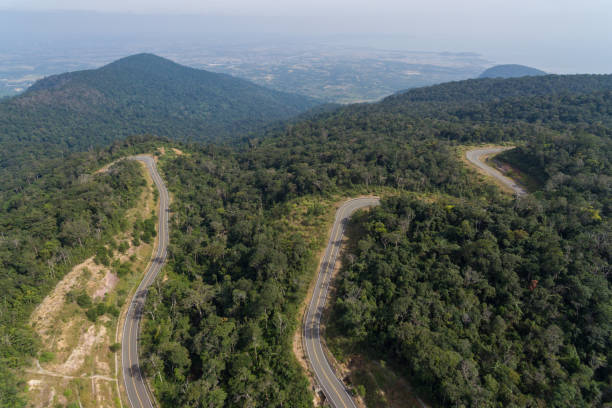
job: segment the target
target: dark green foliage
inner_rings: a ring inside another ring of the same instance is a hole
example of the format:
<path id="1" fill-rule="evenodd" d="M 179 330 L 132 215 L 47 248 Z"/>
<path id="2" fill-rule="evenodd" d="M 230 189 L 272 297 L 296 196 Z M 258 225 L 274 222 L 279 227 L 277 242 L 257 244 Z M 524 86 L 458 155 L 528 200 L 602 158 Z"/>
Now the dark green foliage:
<path id="1" fill-rule="evenodd" d="M 118 245 L 118 251 L 123 254 L 124 253 L 129 249 L 129 245 L 127 242 L 123 241 Z"/>
<path id="2" fill-rule="evenodd" d="M 479 103 L 490 102 L 495 100 L 541 96 L 571 94 L 586 94 L 612 90 L 612 75 L 545 75 L 547 76 L 502 79 L 498 78 L 477 79 L 445 83 L 443 84 L 409 90 L 387 98 L 380 104 L 382 108 L 388 109 L 393 106 L 406 109 L 411 107 L 411 103 L 424 102 L 435 103 L 458 103 L 475 102 Z"/>
<path id="3" fill-rule="evenodd" d="M 25 407 L 26 402 L 17 385 L 17 380 L 12 371 L 11 372 L 7 366 L 0 366 L 0 407 L 4 408 Z"/>
<path id="4" fill-rule="evenodd" d="M 590 206 L 595 197 L 599 197 L 599 208 L 595 209 L 610 214 L 610 198 L 612 194 L 612 188 L 609 181 L 612 170 L 612 158 L 609 154 L 612 150 L 612 138 L 606 137 L 599 137 L 583 132 L 571 135 L 555 135 L 548 137 L 537 138 L 516 149 L 505 152 L 499 156 L 499 159 L 512 163 L 520 169 L 536 178 L 544 187 L 543 189 L 546 195 L 558 194 L 560 189 L 563 195 L 573 196 L 578 193 L 588 200 Z"/>
<path id="5" fill-rule="evenodd" d="M 133 241 L 134 245 L 138 245 L 141 240 L 149 245 L 153 240 L 156 235 L 157 216 L 153 215 L 145 220 L 140 220 L 134 223 L 133 235 L 134 239 Z"/>
<path id="6" fill-rule="evenodd" d="M 305 195 L 354 194 L 378 185 L 448 197 L 430 204 L 407 197 L 386 200 L 381 208 L 358 219 L 367 234 L 358 242 L 356 258 L 347 261 L 334 321 L 365 348 L 388 354 L 407 368 L 408 375 L 440 404 L 460 406 L 584 406 L 601 404 L 610 398 L 610 304 L 610 196 L 611 76 L 547 76 L 538 78 L 466 81 L 413 91 L 386 99 L 380 104 L 351 106 L 299 121 L 259 138 L 245 139 L 243 147 L 187 146 L 190 154 L 160 160 L 165 180 L 173 195 L 170 245 L 166 281 L 158 280 L 149 292 L 142 336 L 143 363 L 162 406 L 196 407 L 281 406 L 299 407 L 312 405 L 307 383 L 290 350 L 299 305 L 304 295 L 314 251 L 282 220 L 289 212 L 291 200 Z M 119 177 L 131 167 L 91 178 L 79 176 L 92 170 L 71 156 L 64 160 L 73 166 L 22 168 L 0 188 L 0 222 L 11 235 L 0 245 L 5 302 L 19 299 L 0 316 L 21 323 L 43 294 L 76 260 L 96 253 L 103 262 L 110 231 L 128 231 L 119 211 L 131 205 L 140 177 Z M 475 183 L 456 153 L 459 143 L 519 141 L 520 149 L 502 156 L 542 182 L 542 190 L 517 201 L 501 195 L 493 185 Z M 9 338 L 12 346 L 2 356 L 1 371 L 36 353 L 36 344 L 28 327 L 0 325 L 0 338 Z M 140 137 L 115 144 L 105 152 L 87 153 L 95 161 L 148 150 L 164 141 Z M 156 219 L 152 216 L 135 226 L 133 242 L 152 241 Z M 87 311 L 93 321 L 102 313 L 117 313 L 114 308 L 95 303 Z M 64 253 L 64 266 L 54 277 L 45 263 Z M 0 391 L 7 402 L 16 399 L 12 379 Z M 128 273 L 129 264 L 113 264 L 118 274 Z M 321 213 L 316 204 L 307 210 L 307 219 Z M 12 251 L 16 236 L 24 249 Z"/>
<path id="7" fill-rule="evenodd" d="M 155 382 L 159 401 L 164 406 L 233 406 L 306 407 L 312 405 L 306 379 L 291 353 L 291 337 L 296 327 L 295 314 L 306 284 L 304 276 L 311 255 L 302 237 L 289 231 L 275 221 L 288 210 L 279 202 L 271 202 L 262 208 L 264 190 L 254 188 L 259 172 L 246 169 L 240 163 L 245 159 L 233 157 L 232 151 L 210 147 L 178 158 L 166 164 L 163 169 L 169 187 L 175 197 L 169 254 L 170 279 L 163 283 L 158 280 L 147 296 L 147 308 L 150 317 L 143 328 L 142 340 L 144 362 L 147 373 Z"/>
<path id="8" fill-rule="evenodd" d="M 162 170 L 175 198 L 168 280 L 151 288 L 147 307 L 151 316 L 143 331 L 145 366 L 156 387 L 161 404 L 168 406 L 310 405 L 300 375 L 295 371 L 287 350 L 294 314 L 302 292 L 305 260 L 313 255 L 284 226 L 274 222 L 287 212 L 287 202 L 302 195 L 321 195 L 383 185 L 420 192 L 455 196 L 452 201 L 429 204 L 407 198 L 391 200 L 362 220 L 368 235 L 358 243 L 358 259 L 347 268 L 334 320 L 364 347 L 399 360 L 418 386 L 443 405 L 520 406 L 545 403 L 551 406 L 585 406 L 603 401 L 610 375 L 607 363 L 610 333 L 610 284 L 606 274 L 609 257 L 609 232 L 610 198 L 608 128 L 584 123 L 597 115 L 609 121 L 607 105 L 600 109 L 582 102 L 608 96 L 579 93 L 604 88 L 609 77 L 542 77 L 543 83 L 526 81 L 510 84 L 498 81 L 466 82 L 461 87 L 475 86 L 472 97 L 482 102 L 464 106 L 453 99 L 440 105 L 440 118 L 433 115 L 435 104 L 421 105 L 395 97 L 376 105 L 351 106 L 290 125 L 263 138 L 250 140 L 243 150 L 215 147 L 193 147 L 191 154 L 168 161 Z M 500 194 L 494 186 L 473 183 L 455 150 L 457 143 L 505 140 L 531 141 L 514 155 L 533 150 L 545 174 L 545 189 L 525 199 L 513 200 Z M 511 100 L 488 101 L 489 87 L 518 87 L 515 95 L 525 110 L 539 102 L 540 124 L 495 108 Z M 556 115 L 555 110 L 581 110 L 580 120 Z M 569 179 L 588 179 L 581 190 Z M 575 136 L 563 135 L 567 129 L 582 129 Z M 588 245 L 586 236 L 596 237 L 597 245 Z M 307 216 L 320 212 L 316 205 L 307 211 Z M 557 87 L 563 96 L 546 89 Z"/>
<path id="9" fill-rule="evenodd" d="M 431 204 L 406 197 L 386 199 L 379 208 L 355 218 L 365 232 L 357 246 L 356 258 L 345 263 L 333 320 L 340 329 L 364 345 L 404 365 L 413 382 L 447 406 L 533 406 L 545 403 L 551 406 L 584 407 L 598 404 L 612 379 L 606 362 L 612 347 L 612 289 L 607 270 L 612 261 L 610 210 L 602 208 L 611 195 L 609 190 L 583 195 L 570 183 L 548 187 L 540 199 L 526 198 L 509 206 L 505 199 L 484 203 L 478 199 L 451 204 L 442 202 Z M 563 158 L 563 149 L 555 149 L 548 159 Z M 584 166 L 579 173 L 586 178 L 592 171 Z M 548 169 L 559 160 L 543 161 Z"/>
<path id="10" fill-rule="evenodd" d="M 98 264 L 100 264 L 105 266 L 109 266 L 110 264 L 109 251 L 106 247 L 102 246 L 101 246 L 97 249 L 96 254 L 94 261 Z M 112 252 L 111 250 L 111 254 L 112 256 Z"/>
<path id="11" fill-rule="evenodd" d="M 119 315 L 119 309 L 114 306 L 107 306 L 102 303 L 97 303 L 86 311 L 86 315 L 89 320 L 95 322 L 97 318 L 105 314 L 110 314 L 116 317 Z"/>
<path id="12" fill-rule="evenodd" d="M 53 361 L 55 358 L 55 354 L 51 352 L 47 351 L 43 351 L 39 356 L 39 361 L 43 363 L 47 363 Z"/>
<path id="13" fill-rule="evenodd" d="M 83 290 L 83 292 L 77 295 L 75 299 L 77 304 L 81 307 L 84 308 L 88 308 L 92 306 L 92 300 L 90 296 L 86 293 Z"/>
<path id="14" fill-rule="evenodd" d="M 116 268 L 116 272 L 119 277 L 122 277 L 128 275 L 132 272 L 131 266 L 132 266 L 130 262 L 126 262 L 121 264 Z"/>

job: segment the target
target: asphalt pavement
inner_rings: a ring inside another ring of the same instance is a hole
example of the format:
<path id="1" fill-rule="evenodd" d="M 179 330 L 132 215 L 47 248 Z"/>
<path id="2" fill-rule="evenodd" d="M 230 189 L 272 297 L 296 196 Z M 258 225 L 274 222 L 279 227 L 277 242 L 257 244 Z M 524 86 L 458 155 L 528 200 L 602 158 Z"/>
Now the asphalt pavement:
<path id="1" fill-rule="evenodd" d="M 320 321 L 327 297 L 330 281 L 341 246 L 345 228 L 352 213 L 361 208 L 374 206 L 379 204 L 379 199 L 375 197 L 350 199 L 337 210 L 335 219 L 321 265 L 315 286 L 304 323 L 303 330 L 306 354 L 317 381 L 331 406 L 335 408 L 357 408 L 349 392 L 341 380 L 337 378 L 328 361 L 323 351 L 320 334 Z"/>
<path id="2" fill-rule="evenodd" d="M 169 198 L 167 189 L 157 170 L 154 159 L 149 155 L 133 156 L 130 159 L 144 162 L 159 192 L 158 241 L 156 252 L 147 269 L 144 276 L 131 301 L 124 323 L 122 339 L 122 369 L 124 382 L 130 406 L 134 408 L 155 408 L 154 398 L 149 389 L 139 364 L 138 345 L 141 321 L 148 289 L 162 268 L 167 256 L 167 247 L 169 239 L 168 228 L 168 208 Z"/>
<path id="3" fill-rule="evenodd" d="M 519 196 L 525 195 L 527 192 L 513 180 L 505 176 L 496 169 L 489 166 L 480 160 L 482 156 L 499 153 L 506 150 L 512 149 L 514 147 L 501 147 L 497 148 L 482 148 L 470 150 L 466 154 L 467 159 L 472 163 L 484 171 L 484 172 L 500 181 L 502 184 L 511 189 Z"/>
<path id="4" fill-rule="evenodd" d="M 338 209 L 321 265 L 312 297 L 304 322 L 303 330 L 306 354 L 317 381 L 330 405 L 335 408 L 357 408 L 349 392 L 341 380 L 336 377 L 323 351 L 320 334 L 320 322 L 327 298 L 331 278 L 340 251 L 346 225 L 352 213 L 359 209 L 379 205 L 379 199 L 375 197 L 367 197 L 348 200 Z M 168 229 L 168 208 L 169 198 L 167 189 L 157 170 L 155 162 L 151 156 L 141 155 L 130 158 L 144 162 L 159 192 L 160 206 L 159 210 L 158 245 L 154 256 L 146 272 L 131 301 L 124 323 L 122 341 L 122 366 L 124 382 L 130 406 L 134 408 L 155 408 L 155 402 L 140 368 L 138 352 L 138 340 L 142 316 L 148 289 L 165 263 L 169 238 Z M 482 156 L 503 151 L 506 148 L 483 148 L 469 151 L 465 154 L 468 160 L 513 190 L 518 195 L 525 195 L 525 191 L 513 181 L 480 160 Z"/>

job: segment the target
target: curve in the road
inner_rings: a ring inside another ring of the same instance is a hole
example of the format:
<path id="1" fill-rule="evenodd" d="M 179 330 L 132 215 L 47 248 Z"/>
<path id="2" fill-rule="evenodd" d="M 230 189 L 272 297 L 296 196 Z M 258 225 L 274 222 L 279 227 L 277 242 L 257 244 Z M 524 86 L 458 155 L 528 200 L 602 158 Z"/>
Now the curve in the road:
<path id="1" fill-rule="evenodd" d="M 332 273 L 334 270 L 344 234 L 345 227 L 352 213 L 361 208 L 374 206 L 379 204 L 379 199 L 375 197 L 367 197 L 348 200 L 337 210 L 335 219 L 320 268 L 310 304 L 304 321 L 303 332 L 306 354 L 318 383 L 330 404 L 336 408 L 356 408 L 355 403 L 341 380 L 336 377 L 323 351 L 320 336 L 320 322 L 327 296 Z"/>
<path id="2" fill-rule="evenodd" d="M 520 196 L 525 195 L 527 192 L 513 180 L 505 176 L 497 170 L 489 166 L 480 160 L 482 156 L 499 153 L 506 150 L 512 149 L 512 147 L 498 147 L 496 148 L 481 148 L 470 150 L 466 152 L 466 158 L 473 164 L 481 169 L 490 176 L 496 179 L 504 185 L 514 191 L 514 193 Z"/>
<path id="3" fill-rule="evenodd" d="M 158 243 L 156 252 L 149 265 L 147 270 L 132 299 L 125 320 L 122 338 L 122 369 L 124 383 L 130 406 L 134 408 L 152 408 L 156 405 L 140 368 L 138 354 L 138 341 L 140 325 L 148 289 L 155 279 L 164 264 L 167 254 L 167 247 L 169 239 L 168 228 L 168 210 L 169 196 L 166 187 L 157 170 L 154 159 L 147 155 L 133 156 L 130 159 L 144 162 L 159 192 Z"/>

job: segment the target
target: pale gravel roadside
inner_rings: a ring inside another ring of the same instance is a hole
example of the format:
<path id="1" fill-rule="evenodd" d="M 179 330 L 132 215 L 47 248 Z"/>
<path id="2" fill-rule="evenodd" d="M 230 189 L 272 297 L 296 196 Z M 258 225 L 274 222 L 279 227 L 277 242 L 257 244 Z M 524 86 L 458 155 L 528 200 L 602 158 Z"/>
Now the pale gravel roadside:
<path id="1" fill-rule="evenodd" d="M 512 149 L 515 147 L 495 147 L 493 148 L 482 148 L 470 150 L 466 152 L 466 157 L 470 162 L 478 167 L 490 176 L 494 178 L 505 186 L 513 191 L 517 196 L 522 196 L 527 194 L 526 190 L 521 187 L 513 180 L 505 176 L 500 172 L 481 161 L 481 157 L 502 152 L 506 150 Z"/>

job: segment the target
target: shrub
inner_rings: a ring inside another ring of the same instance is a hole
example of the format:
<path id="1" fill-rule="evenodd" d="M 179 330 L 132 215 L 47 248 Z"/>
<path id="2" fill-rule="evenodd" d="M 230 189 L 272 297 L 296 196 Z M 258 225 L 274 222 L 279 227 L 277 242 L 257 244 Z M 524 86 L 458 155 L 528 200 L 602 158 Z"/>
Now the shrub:
<path id="1" fill-rule="evenodd" d="M 40 353 L 39 360 L 42 363 L 47 363 L 53 361 L 55 358 L 55 354 L 52 352 L 46 351 L 44 351 Z"/>
<path id="2" fill-rule="evenodd" d="M 92 300 L 90 296 L 85 292 L 83 291 L 76 297 L 76 301 L 79 306 L 83 308 L 87 308 L 91 306 L 92 304 Z"/>
<path id="3" fill-rule="evenodd" d="M 101 264 L 105 266 L 109 266 L 110 262 L 109 255 L 107 249 L 102 246 L 98 248 L 94 261 L 97 264 Z"/>
<path id="4" fill-rule="evenodd" d="M 116 269 L 116 272 L 119 277 L 121 277 L 127 275 L 131 273 L 131 263 L 127 262 L 122 264 Z"/>
<path id="5" fill-rule="evenodd" d="M 75 302 L 77 295 L 77 294 L 75 290 L 70 290 L 72 291 L 67 292 L 65 296 L 66 302 L 69 303 Z"/>
<path id="6" fill-rule="evenodd" d="M 92 322 L 96 322 L 98 316 L 95 308 L 91 308 L 86 311 L 86 315 L 88 319 Z"/>
<path id="7" fill-rule="evenodd" d="M 118 251 L 121 253 L 125 253 L 128 250 L 129 246 L 127 242 L 126 241 L 122 241 L 119 245 L 118 247 Z"/>
<path id="8" fill-rule="evenodd" d="M 90 321 L 95 322 L 99 316 L 101 316 L 105 314 L 108 310 L 106 306 L 102 303 L 97 303 L 97 304 L 86 311 L 86 315 Z"/>
<path id="9" fill-rule="evenodd" d="M 112 305 L 106 307 L 106 313 L 107 313 L 115 317 L 118 317 L 120 312 L 118 308 L 116 306 Z"/>

